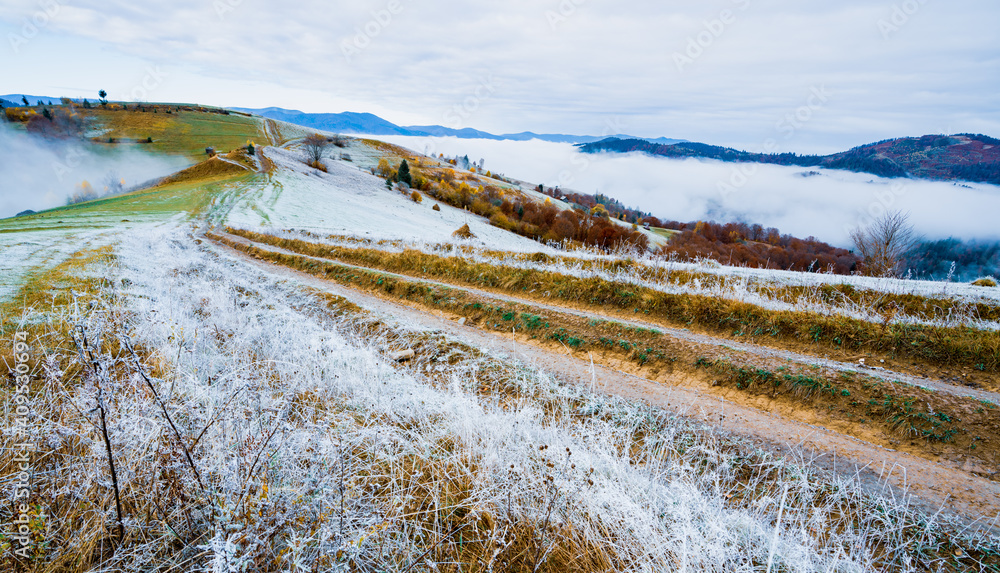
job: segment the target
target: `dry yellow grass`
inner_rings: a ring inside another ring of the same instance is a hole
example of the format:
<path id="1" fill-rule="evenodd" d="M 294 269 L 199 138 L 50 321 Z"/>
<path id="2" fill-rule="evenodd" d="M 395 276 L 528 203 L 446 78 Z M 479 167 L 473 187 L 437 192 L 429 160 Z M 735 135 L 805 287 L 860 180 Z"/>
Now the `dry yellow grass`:
<path id="1" fill-rule="evenodd" d="M 474 238 L 475 234 L 471 230 L 468 224 L 464 224 L 464 225 L 452 233 L 452 236 L 463 239 L 467 239 Z"/>
<path id="2" fill-rule="evenodd" d="M 249 169 L 224 161 L 217 157 L 212 157 L 207 160 L 169 176 L 160 182 L 160 186 L 185 182 L 202 181 L 206 182 L 212 180 L 248 174 Z"/>
<path id="3" fill-rule="evenodd" d="M 768 359 L 711 345 L 698 346 L 664 337 L 660 332 L 627 326 L 614 321 L 594 320 L 518 304 L 495 301 L 458 291 L 308 258 L 268 251 L 212 235 L 210 237 L 262 260 L 266 260 L 359 289 L 408 301 L 435 313 L 461 316 L 479 328 L 509 334 L 514 330 L 542 345 L 559 343 L 562 349 L 613 367 L 672 384 L 676 376 L 698 377 L 724 394 L 727 399 L 753 406 L 761 396 L 789 411 L 799 413 L 804 421 L 858 428 L 862 439 L 934 460 L 942 458 L 962 463 L 965 459 L 978 459 L 985 467 L 997 464 L 1000 446 L 989 437 L 1000 430 L 1000 412 L 996 407 L 977 401 L 859 375 L 826 371 L 806 365 L 783 364 L 777 371 Z"/>
<path id="4" fill-rule="evenodd" d="M 233 234 L 307 255 L 331 258 L 378 269 L 452 281 L 456 283 L 517 293 L 523 296 L 529 291 L 547 294 L 552 298 L 574 304 L 643 315 L 647 319 L 684 327 L 695 326 L 717 335 L 732 336 L 734 331 L 750 333 L 778 346 L 796 350 L 808 349 L 813 352 L 822 349 L 836 356 L 851 356 L 860 350 L 888 359 L 918 360 L 928 367 L 958 367 L 974 369 L 980 378 L 995 386 L 1000 368 L 1000 333 L 963 328 L 890 323 L 877 324 L 843 316 L 784 310 L 771 310 L 749 303 L 693 294 L 671 294 L 645 287 L 617 284 L 596 277 L 578 278 L 555 272 L 507 267 L 423 253 L 415 250 L 394 253 L 368 248 L 335 247 L 229 228 Z M 621 261 L 621 265 L 633 265 L 635 261 Z"/>

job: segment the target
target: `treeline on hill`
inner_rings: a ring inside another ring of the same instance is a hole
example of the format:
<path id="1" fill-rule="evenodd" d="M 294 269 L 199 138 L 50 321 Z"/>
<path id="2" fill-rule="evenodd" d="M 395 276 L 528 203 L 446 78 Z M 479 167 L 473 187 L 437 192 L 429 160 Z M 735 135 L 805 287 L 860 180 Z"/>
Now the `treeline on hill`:
<path id="1" fill-rule="evenodd" d="M 538 191 L 570 204 L 575 208 L 588 212 L 596 210 L 601 211 L 597 206 L 602 206 L 604 211 L 608 212 L 609 216 L 631 224 L 642 224 L 644 219 L 652 215 L 637 209 L 626 207 L 616 199 L 599 193 L 594 195 L 571 192 L 563 192 L 559 188 L 547 189 L 539 184 Z"/>
<path id="2" fill-rule="evenodd" d="M 831 272 L 837 274 L 850 274 L 856 271 L 860 259 L 850 251 L 835 247 L 810 237 L 803 240 L 781 232 L 775 228 L 765 228 L 760 224 L 699 222 L 683 223 L 673 221 L 661 223 L 662 227 L 679 231 L 661 251 L 664 255 L 673 255 L 682 260 L 712 259 L 724 264 L 731 265 L 809 272 Z M 646 218 L 647 222 L 658 223 L 654 218 Z"/>
<path id="3" fill-rule="evenodd" d="M 860 258 L 847 250 L 835 247 L 811 237 L 803 240 L 781 233 L 777 228 L 765 228 L 760 224 L 663 221 L 643 211 L 626 207 L 617 200 L 602 194 L 593 195 L 562 191 L 557 188 L 546 188 L 540 185 L 537 190 L 554 198 L 572 203 L 575 207 L 588 212 L 606 211 L 609 217 L 636 224 L 647 224 L 653 228 L 662 228 L 679 231 L 660 252 L 684 260 L 707 258 L 728 264 L 809 272 L 833 272 L 839 274 L 849 274 L 856 271 Z"/>
<path id="4" fill-rule="evenodd" d="M 951 171 L 957 179 L 974 182 L 980 182 L 1000 185 L 1000 161 L 993 163 L 987 163 L 967 165 L 957 165 L 952 167 Z"/>
<path id="5" fill-rule="evenodd" d="M 819 167 L 867 173 L 884 177 L 904 177 L 909 175 L 938 180 L 962 180 L 995 184 L 1000 184 L 1000 150 L 994 138 L 979 134 L 960 134 L 956 136 L 930 135 L 913 138 L 896 138 L 859 146 L 845 152 L 824 156 L 810 155 L 753 153 L 724 147 L 692 142 L 684 142 L 668 145 L 652 143 L 644 140 L 611 138 L 578 146 L 582 152 L 591 153 L 606 151 L 623 153 L 638 152 L 670 158 L 706 158 L 729 162 L 746 162 L 804 167 Z"/>
<path id="6" fill-rule="evenodd" d="M 921 242 L 907 253 L 902 264 L 914 278 L 930 280 L 945 280 L 970 281 L 987 276 L 1000 277 L 1000 242 L 965 242 L 952 238 L 942 240 Z"/>
<path id="7" fill-rule="evenodd" d="M 625 140 L 613 138 L 580 146 L 581 151 L 589 153 L 608 151 L 624 153 L 631 152 L 641 152 L 669 158 L 704 158 L 730 162 L 744 162 L 805 167 L 821 167 L 869 173 L 886 177 L 900 177 L 906 175 L 906 171 L 893 161 L 873 156 L 862 147 L 832 156 L 799 155 L 794 153 L 769 154 L 763 153 L 754 153 L 700 143 L 686 142 L 668 145 L 652 143 L 644 140 L 632 139 Z"/>
<path id="8" fill-rule="evenodd" d="M 402 173 L 408 173 L 410 187 L 421 190 L 432 198 L 457 208 L 466 209 L 489 220 L 492 225 L 541 242 L 575 242 L 609 251 L 624 247 L 634 247 L 645 251 L 648 247 L 648 238 L 637 230 L 610 221 L 606 211 L 590 213 L 575 209 L 559 208 L 549 200 L 542 204 L 521 197 L 494 185 L 482 184 L 473 177 L 460 181 L 454 170 L 447 169 L 425 174 L 418 168 L 409 166 L 405 161 L 396 170 L 385 160 L 381 160 L 375 172 L 389 181 L 396 181 Z M 470 185 L 469 180 L 477 185 Z"/>

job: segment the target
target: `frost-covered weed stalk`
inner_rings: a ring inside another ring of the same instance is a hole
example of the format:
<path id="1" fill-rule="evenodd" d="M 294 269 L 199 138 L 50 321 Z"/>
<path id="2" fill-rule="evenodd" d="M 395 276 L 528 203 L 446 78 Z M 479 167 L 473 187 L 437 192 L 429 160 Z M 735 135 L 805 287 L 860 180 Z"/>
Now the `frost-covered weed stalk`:
<path id="1" fill-rule="evenodd" d="M 874 323 L 905 324 L 952 327 L 965 326 L 983 330 L 1000 330 L 1000 322 L 980 319 L 975 312 L 973 304 L 997 305 L 1000 299 L 992 298 L 996 289 L 978 288 L 964 284 L 773 270 L 723 266 L 711 260 L 696 263 L 682 262 L 657 256 L 626 251 L 610 254 L 583 249 L 565 253 L 539 245 L 539 252 L 560 257 L 552 262 L 538 261 L 516 252 L 502 253 L 462 242 L 439 243 L 330 236 L 269 228 L 249 228 L 252 232 L 348 248 L 366 247 L 397 253 L 409 249 L 436 256 L 455 257 L 478 263 L 555 273 L 578 278 L 596 278 L 615 283 L 643 287 L 669 294 L 697 295 L 749 303 L 768 310 L 809 312 L 825 315 L 841 316 Z M 938 312 L 933 319 L 899 312 L 889 317 L 872 306 L 842 297 L 841 301 L 833 302 L 821 290 L 825 285 L 848 285 L 877 294 L 906 295 L 951 299 L 960 303 L 946 312 Z M 775 288 L 805 286 L 804 292 L 791 302 L 776 293 Z M 679 278 L 667 279 L 673 273 Z"/>
<path id="2" fill-rule="evenodd" d="M 124 494 L 129 544 L 114 553 L 121 570 L 144 570 L 168 560 L 185 569 L 219 572 L 282 570 L 400 570 L 465 559 L 494 571 L 566 570 L 583 553 L 606 571 L 757 571 L 773 560 L 773 570 L 818 571 L 918 570 L 906 547 L 940 544 L 939 527 L 896 503 L 863 497 L 856 486 L 777 464 L 730 440 L 639 404 L 598 397 L 561 385 L 540 372 L 483 358 L 444 367 L 447 384 L 386 364 L 377 345 L 353 340 L 351 321 L 331 314 L 310 293 L 216 254 L 179 230 L 135 232 L 121 240 L 115 274 L 132 340 L 155 353 L 161 378 L 154 381 L 186 439 L 201 479 L 200 484 L 138 375 L 111 380 L 109 419 Z M 90 438 L 89 455 L 70 462 L 77 481 L 66 481 L 88 499 L 94 492 L 81 484 L 95 478 L 107 494 L 107 465 L 91 427 L 48 429 Z M 91 311 L 86 322 L 92 335 L 114 336 L 114 312 Z M 161 497 L 152 518 L 128 512 L 143 497 Z M 115 517 L 106 496 L 93 500 L 104 527 L 111 528 Z M 85 385 L 73 390 L 72 401 L 85 410 L 95 390 Z"/>

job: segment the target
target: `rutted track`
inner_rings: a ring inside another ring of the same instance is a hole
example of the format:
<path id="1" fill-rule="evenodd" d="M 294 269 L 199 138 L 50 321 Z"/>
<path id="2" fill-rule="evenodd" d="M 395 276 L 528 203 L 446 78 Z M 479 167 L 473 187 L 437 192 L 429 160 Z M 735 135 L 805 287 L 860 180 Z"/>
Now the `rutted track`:
<path id="1" fill-rule="evenodd" d="M 697 344 L 727 348 L 751 354 L 794 362 L 815 365 L 843 372 L 859 372 L 871 377 L 891 382 L 906 384 L 955 396 L 990 402 L 1000 405 L 1000 393 L 953 385 L 943 381 L 920 377 L 881 368 L 868 368 L 857 365 L 760 345 L 695 333 L 688 330 L 616 315 L 610 315 L 513 296 L 503 293 L 418 277 L 356 265 L 333 259 L 315 257 L 274 246 L 252 241 L 248 239 L 220 231 L 215 231 L 231 240 L 266 250 L 378 273 L 416 283 L 440 286 L 471 293 L 485 298 L 528 305 L 541 309 L 587 318 L 611 320 L 628 325 L 657 330 L 672 338 Z"/>
<path id="2" fill-rule="evenodd" d="M 1000 515 L 1000 484 L 971 474 L 961 468 L 934 462 L 874 444 L 822 427 L 785 418 L 763 410 L 738 404 L 683 385 L 669 386 L 581 360 L 559 352 L 519 343 L 515 347 L 509 339 L 404 305 L 341 286 L 292 269 L 255 261 L 238 250 L 219 247 L 270 272 L 286 276 L 315 288 L 342 296 L 380 315 L 398 318 L 424 325 L 429 330 L 442 331 L 461 340 L 537 364 L 571 382 L 596 386 L 607 393 L 646 401 L 655 406 L 669 408 L 687 416 L 707 421 L 720 428 L 754 438 L 764 447 L 784 452 L 846 475 L 855 476 L 870 490 L 892 489 L 933 511 L 946 509 L 971 521 Z M 730 348 L 818 364 L 817 358 L 710 337 L 639 321 L 628 321 L 614 317 L 615 321 L 656 329 L 689 342 Z M 442 286 L 494 299 L 525 304 L 555 312 L 590 318 L 609 318 L 598 314 L 425 279 L 420 279 L 323 259 L 315 259 L 361 270 L 369 270 L 409 281 Z M 937 383 L 957 396 L 1000 398 L 996 395 Z M 229 239 L 276 252 L 305 256 L 226 234 Z M 871 375 L 893 380 L 903 380 L 908 377 L 882 371 L 866 372 Z M 844 363 L 832 363 L 844 369 L 855 370 Z M 912 383 L 925 386 L 927 381 L 919 380 Z"/>

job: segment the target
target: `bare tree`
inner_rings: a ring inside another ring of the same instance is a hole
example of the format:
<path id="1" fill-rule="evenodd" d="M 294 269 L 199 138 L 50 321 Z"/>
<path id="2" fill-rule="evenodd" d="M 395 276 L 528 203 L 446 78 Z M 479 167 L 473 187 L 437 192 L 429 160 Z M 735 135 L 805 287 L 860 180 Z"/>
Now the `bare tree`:
<path id="1" fill-rule="evenodd" d="M 111 196 L 118 195 L 124 192 L 124 179 L 117 171 L 112 169 L 106 173 L 103 180 L 104 186 L 104 194 L 107 196 Z"/>
<path id="2" fill-rule="evenodd" d="M 331 139 L 319 134 L 315 133 L 306 137 L 303 142 L 303 148 L 305 149 L 311 165 L 319 163 L 324 156 L 327 149 L 332 143 Z"/>
<path id="3" fill-rule="evenodd" d="M 864 273 L 871 276 L 897 276 L 902 257 L 914 246 L 917 240 L 913 227 L 909 223 L 909 214 L 895 211 L 885 214 L 866 226 L 855 229 L 850 236 L 863 260 L 862 267 Z"/>

